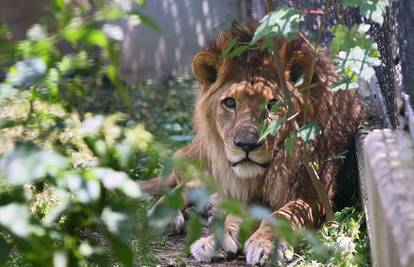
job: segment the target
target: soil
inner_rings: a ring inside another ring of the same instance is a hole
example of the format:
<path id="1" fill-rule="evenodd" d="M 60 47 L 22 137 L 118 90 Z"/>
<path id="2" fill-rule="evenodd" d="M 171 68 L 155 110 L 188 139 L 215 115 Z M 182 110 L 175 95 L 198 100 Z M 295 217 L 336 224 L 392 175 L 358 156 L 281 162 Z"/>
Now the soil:
<path id="1" fill-rule="evenodd" d="M 245 261 L 243 254 L 241 253 L 235 258 L 231 260 L 222 261 L 211 263 L 200 263 L 196 262 L 194 258 L 190 255 L 188 256 L 184 255 L 185 248 L 184 247 L 185 239 L 185 235 L 176 235 L 168 237 L 166 242 L 162 249 L 154 249 L 161 267 L 167 266 L 170 267 L 176 266 L 201 267 L 241 267 L 248 266 Z"/>

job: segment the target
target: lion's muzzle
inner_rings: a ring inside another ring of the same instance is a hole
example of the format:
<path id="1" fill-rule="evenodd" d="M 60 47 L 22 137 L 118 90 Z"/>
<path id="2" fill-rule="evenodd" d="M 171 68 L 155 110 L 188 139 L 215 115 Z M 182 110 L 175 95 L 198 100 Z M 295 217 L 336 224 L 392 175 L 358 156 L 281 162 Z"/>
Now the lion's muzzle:
<path id="1" fill-rule="evenodd" d="M 245 163 L 252 163 L 257 165 L 263 168 L 267 168 L 270 164 L 270 162 L 260 163 L 255 161 L 250 158 L 249 159 L 248 153 L 247 153 L 245 158 L 237 162 L 231 162 L 230 160 L 230 165 L 233 167 L 235 167 L 240 164 Z"/>
<path id="2" fill-rule="evenodd" d="M 263 141 L 259 143 L 259 135 L 257 129 L 256 129 L 252 127 L 244 127 L 236 130 L 235 132 L 233 141 L 235 145 L 244 151 L 247 152 L 251 151 L 258 148 L 259 147 L 263 144 Z"/>

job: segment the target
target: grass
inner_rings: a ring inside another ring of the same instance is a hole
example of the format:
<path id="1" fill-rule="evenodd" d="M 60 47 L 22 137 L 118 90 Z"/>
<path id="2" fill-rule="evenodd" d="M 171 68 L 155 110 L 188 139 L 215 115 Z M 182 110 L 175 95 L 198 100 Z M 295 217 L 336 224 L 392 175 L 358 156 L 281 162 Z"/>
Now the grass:
<path id="1" fill-rule="evenodd" d="M 301 244 L 296 251 L 291 251 L 291 258 L 289 266 L 311 267 L 322 266 L 341 266 L 345 267 L 356 266 L 371 266 L 369 251 L 369 242 L 367 236 L 366 222 L 364 212 L 360 209 L 353 207 L 347 207 L 335 214 L 336 222 L 323 226 L 317 233 L 320 245 L 317 250 L 311 244 L 318 241 L 315 240 Z"/>
<path id="2" fill-rule="evenodd" d="M 132 245 L 134 253 L 134 266 L 141 266 L 154 267 L 158 265 L 159 261 L 156 255 L 156 249 L 162 248 L 166 240 L 166 236 L 159 235 L 155 235 L 151 234 L 151 230 L 147 220 L 144 219 L 148 211 L 152 206 L 155 202 L 155 199 L 151 199 L 146 201 L 142 201 L 139 208 L 138 213 L 139 226 L 137 230 L 137 238 L 132 241 Z"/>

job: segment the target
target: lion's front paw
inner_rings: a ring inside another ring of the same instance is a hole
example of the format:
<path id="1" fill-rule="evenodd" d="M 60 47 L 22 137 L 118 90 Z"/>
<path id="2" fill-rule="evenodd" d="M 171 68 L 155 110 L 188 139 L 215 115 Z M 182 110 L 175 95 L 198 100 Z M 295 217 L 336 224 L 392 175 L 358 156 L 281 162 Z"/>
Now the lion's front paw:
<path id="1" fill-rule="evenodd" d="M 210 262 L 221 259 L 230 258 L 237 254 L 238 248 L 237 241 L 232 238 L 229 234 L 225 234 L 222 245 L 220 249 L 216 248 L 216 244 L 213 234 L 207 237 L 201 238 L 193 243 L 190 248 L 191 253 L 195 259 L 199 262 Z"/>
<path id="2" fill-rule="evenodd" d="M 274 243 L 273 243 L 271 235 L 267 236 L 262 234 L 259 232 L 255 232 L 246 242 L 244 247 L 244 251 L 247 263 L 251 265 L 264 265 L 267 261 L 274 247 Z"/>
<path id="3" fill-rule="evenodd" d="M 244 251 L 247 263 L 251 265 L 261 265 L 259 266 L 265 265 L 274 249 L 274 243 L 272 238 L 272 234 L 257 231 L 247 240 L 244 247 Z M 279 241 L 278 245 L 277 254 L 277 260 L 279 264 L 283 264 L 286 260 L 285 254 L 288 248 L 288 244 L 284 241 Z"/>

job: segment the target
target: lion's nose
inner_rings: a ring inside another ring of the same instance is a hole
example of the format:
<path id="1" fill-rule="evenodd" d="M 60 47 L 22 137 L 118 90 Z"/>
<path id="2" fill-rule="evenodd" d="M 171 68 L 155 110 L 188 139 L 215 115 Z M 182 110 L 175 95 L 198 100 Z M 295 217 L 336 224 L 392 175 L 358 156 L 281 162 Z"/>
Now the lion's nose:
<path id="1" fill-rule="evenodd" d="M 236 131 L 233 142 L 236 146 L 240 147 L 243 151 L 248 152 L 253 150 L 259 147 L 264 142 L 258 142 L 259 137 L 257 131 L 253 130 L 244 130 L 239 131 Z"/>

